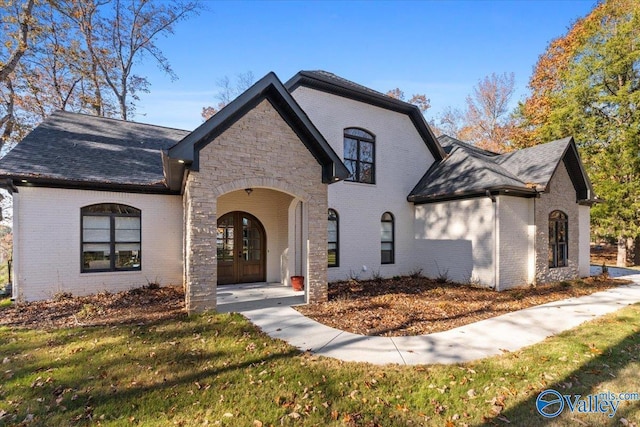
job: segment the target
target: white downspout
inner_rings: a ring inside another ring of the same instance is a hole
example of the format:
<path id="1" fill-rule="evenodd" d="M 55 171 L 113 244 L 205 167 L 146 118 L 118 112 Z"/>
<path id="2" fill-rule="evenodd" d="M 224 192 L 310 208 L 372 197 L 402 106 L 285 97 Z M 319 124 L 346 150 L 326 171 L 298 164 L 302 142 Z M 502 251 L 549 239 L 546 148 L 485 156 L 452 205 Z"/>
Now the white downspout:
<path id="1" fill-rule="evenodd" d="M 493 260 L 492 260 L 494 272 L 493 281 L 493 286 L 494 290 L 498 291 L 498 233 L 498 217 L 497 200 L 495 196 L 487 189 L 485 193 L 487 197 L 489 197 L 492 202 L 494 208 L 493 217 L 494 215 L 493 235 Z"/>

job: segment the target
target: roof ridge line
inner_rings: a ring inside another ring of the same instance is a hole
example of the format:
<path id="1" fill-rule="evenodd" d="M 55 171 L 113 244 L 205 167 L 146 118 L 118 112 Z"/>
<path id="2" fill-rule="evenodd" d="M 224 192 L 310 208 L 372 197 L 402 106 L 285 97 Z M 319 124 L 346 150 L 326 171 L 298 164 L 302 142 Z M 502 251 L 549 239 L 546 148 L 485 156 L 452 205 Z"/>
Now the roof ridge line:
<path id="1" fill-rule="evenodd" d="M 90 118 L 99 120 L 103 120 L 114 121 L 120 123 L 126 123 L 157 128 L 181 131 L 187 132 L 191 132 L 190 130 L 186 129 L 172 127 L 148 123 L 139 122 L 131 120 L 126 120 L 118 118 L 101 116 L 80 112 L 76 112 L 60 109 L 53 112 L 47 119 L 54 114 L 63 114 L 76 115 Z"/>

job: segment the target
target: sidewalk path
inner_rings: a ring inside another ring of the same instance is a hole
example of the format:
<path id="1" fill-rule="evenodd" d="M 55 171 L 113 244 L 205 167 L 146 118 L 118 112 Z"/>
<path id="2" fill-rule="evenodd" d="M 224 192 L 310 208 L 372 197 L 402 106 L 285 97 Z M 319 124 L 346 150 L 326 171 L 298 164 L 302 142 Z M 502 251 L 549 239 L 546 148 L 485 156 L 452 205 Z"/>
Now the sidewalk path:
<path id="1" fill-rule="evenodd" d="M 632 284 L 582 297 L 557 301 L 488 319 L 446 331 L 427 335 L 400 337 L 377 337 L 357 335 L 326 326 L 304 316 L 290 307 L 281 305 L 273 307 L 248 307 L 240 312 L 272 337 L 282 339 L 302 350 L 309 350 L 316 354 L 344 360 L 384 364 L 393 363 L 407 365 L 465 362 L 500 354 L 505 350 L 514 351 L 539 342 L 550 336 L 572 328 L 584 322 L 640 301 L 640 271 L 610 268 L 611 276 L 633 280 Z M 598 275 L 600 267 L 594 267 L 591 272 Z"/>

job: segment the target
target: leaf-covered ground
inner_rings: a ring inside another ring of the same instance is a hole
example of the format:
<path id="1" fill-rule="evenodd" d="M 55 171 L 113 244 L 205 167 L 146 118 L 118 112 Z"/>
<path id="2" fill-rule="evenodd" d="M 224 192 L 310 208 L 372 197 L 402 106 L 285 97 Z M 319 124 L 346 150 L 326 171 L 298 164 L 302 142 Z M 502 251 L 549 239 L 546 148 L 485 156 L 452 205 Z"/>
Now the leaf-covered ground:
<path id="1" fill-rule="evenodd" d="M 402 277 L 398 279 L 336 282 L 329 285 L 329 301 L 325 303 L 296 307 L 301 313 L 322 323 L 335 328 L 363 335 L 396 336 L 427 334 L 446 330 L 510 312 L 558 300 L 589 294 L 627 283 L 616 279 L 597 277 L 497 292 L 488 289 L 452 283 L 442 283 L 436 280 L 420 277 Z"/>
<path id="2" fill-rule="evenodd" d="M 0 326 L 0 426 L 48 427 L 53 426 L 263 426 L 402 427 L 406 426 L 461 427 L 500 426 L 618 426 L 637 427 L 640 417 L 640 400 L 621 400 L 615 414 L 571 412 L 567 407 L 558 418 L 545 419 L 535 411 L 538 393 L 550 388 L 575 397 L 604 392 L 639 392 L 640 305 L 635 304 L 522 350 L 465 364 L 417 366 L 378 366 L 362 363 L 348 363 L 300 352 L 281 341 L 271 339 L 239 315 L 211 313 L 150 323 L 49 329 Z"/>
<path id="3" fill-rule="evenodd" d="M 42 329 L 79 326 L 115 325 L 119 324 L 144 323 L 186 316 L 184 309 L 184 293 L 182 287 L 172 286 L 165 287 L 150 287 L 133 289 L 129 291 L 116 293 L 104 293 L 83 297 L 72 297 L 68 294 L 59 294 L 52 300 L 19 304 L 15 304 L 0 311 L 0 326 L 34 327 Z"/>

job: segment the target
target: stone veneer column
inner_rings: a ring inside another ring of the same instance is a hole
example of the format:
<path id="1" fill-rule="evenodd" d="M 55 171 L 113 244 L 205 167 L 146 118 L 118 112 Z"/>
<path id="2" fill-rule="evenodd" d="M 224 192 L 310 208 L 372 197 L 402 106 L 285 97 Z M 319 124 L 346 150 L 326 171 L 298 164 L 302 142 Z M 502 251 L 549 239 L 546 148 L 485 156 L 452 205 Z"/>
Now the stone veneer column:
<path id="1" fill-rule="evenodd" d="M 188 179 L 185 194 L 187 198 L 185 217 L 186 223 L 186 248 L 185 258 L 186 280 L 185 305 L 189 313 L 206 311 L 215 309 L 217 300 L 216 292 L 217 288 L 217 255 L 216 243 L 217 221 L 216 213 L 217 209 L 217 198 L 213 195 L 213 191 L 194 179 Z"/>
<path id="2" fill-rule="evenodd" d="M 574 279 L 578 277 L 579 253 L 579 206 L 576 202 L 576 192 L 563 161 L 551 179 L 548 192 L 542 194 L 535 202 L 536 234 L 535 238 L 536 252 L 536 272 L 535 277 L 537 283 L 543 283 Z M 555 210 L 563 211 L 568 217 L 568 256 L 568 267 L 549 268 L 548 263 L 549 237 L 549 214 Z"/>
<path id="3" fill-rule="evenodd" d="M 318 200 L 314 198 L 307 202 L 308 234 L 307 260 L 308 292 L 307 299 L 308 303 L 317 303 L 327 301 L 328 297 L 327 276 L 327 221 L 328 203 L 326 198 L 323 200 Z"/>

